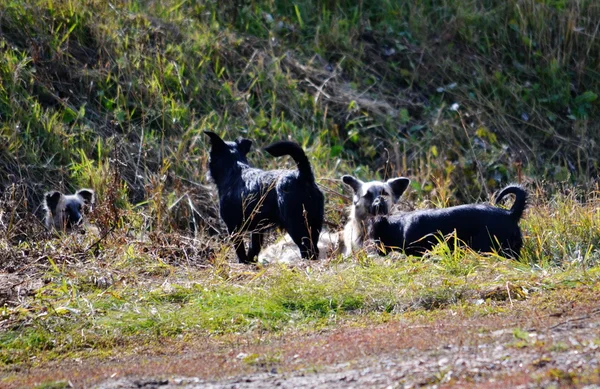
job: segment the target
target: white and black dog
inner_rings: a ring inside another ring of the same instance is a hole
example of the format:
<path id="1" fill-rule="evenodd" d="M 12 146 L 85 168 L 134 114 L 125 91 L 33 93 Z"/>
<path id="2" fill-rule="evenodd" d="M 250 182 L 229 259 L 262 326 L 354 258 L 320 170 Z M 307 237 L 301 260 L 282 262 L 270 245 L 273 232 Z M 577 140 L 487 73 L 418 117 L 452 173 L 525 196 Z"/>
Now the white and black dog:
<path id="1" fill-rule="evenodd" d="M 74 194 L 66 195 L 58 191 L 53 191 L 45 193 L 43 207 L 46 212 L 45 219 L 45 224 L 48 229 L 53 228 L 64 231 L 69 230 L 82 224 L 85 213 L 90 212 L 95 200 L 95 194 L 93 190 L 89 189 L 80 189 Z"/>
<path id="2" fill-rule="evenodd" d="M 344 252 L 345 256 L 351 255 L 352 252 L 363 247 L 363 244 L 367 236 L 368 221 L 374 217 L 389 215 L 394 205 L 407 188 L 410 182 L 409 178 L 401 177 L 395 178 L 385 181 L 374 181 L 364 182 L 350 175 L 344 175 L 341 180 L 353 189 L 353 203 L 350 209 L 350 213 L 348 221 L 345 226 L 343 234 Z"/>

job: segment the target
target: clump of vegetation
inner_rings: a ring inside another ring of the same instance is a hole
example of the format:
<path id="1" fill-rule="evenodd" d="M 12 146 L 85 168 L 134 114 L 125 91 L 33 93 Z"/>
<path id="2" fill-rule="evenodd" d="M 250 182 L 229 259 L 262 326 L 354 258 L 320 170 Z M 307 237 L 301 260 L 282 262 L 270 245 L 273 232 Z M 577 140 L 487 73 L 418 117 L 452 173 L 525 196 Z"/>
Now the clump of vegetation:
<path id="1" fill-rule="evenodd" d="M 206 249 L 221 247 L 223 251 L 199 252 L 201 246 L 179 242 L 128 239 L 121 233 L 111 234 L 97 252 L 84 250 L 94 241 L 89 235 L 69 236 L 60 243 L 54 240 L 27 250 L 45 250 L 44 260 L 35 267 L 35 273 L 24 273 L 21 266 L 16 273 L 44 277 L 45 283 L 30 292 L 10 296 L 4 301 L 0 356 L 5 367 L 26 364 L 35 356 L 36 364 L 53 359 L 106 354 L 118 344 L 120 352 L 141 342 L 161 342 L 174 337 L 215 336 L 239 333 L 299 331 L 333 325 L 341 321 L 385 320 L 408 313 L 424 313 L 452 307 L 472 306 L 471 315 L 488 315 L 500 312 L 505 304 L 527 299 L 534 294 L 593 285 L 598 281 L 597 241 L 600 223 L 595 207 L 563 199 L 558 202 L 536 205 L 522 223 L 527 243 L 523 249 L 521 261 L 508 260 L 493 254 L 481 255 L 459 247 L 453 252 L 445 241 L 423 258 L 407 257 L 397 254 L 391 257 L 366 257 L 363 253 L 352 259 L 333 259 L 321 262 L 251 268 L 229 262 L 229 246 L 215 242 Z M 558 215 L 575 215 L 584 222 L 582 226 L 565 227 Z M 561 234 L 560 244 L 549 240 Z M 584 228 L 586 219 L 592 225 L 591 229 Z"/>
<path id="2" fill-rule="evenodd" d="M 106 168 L 118 163 L 128 200 L 135 204 L 154 197 L 153 188 L 170 200 L 204 180 L 206 152 L 202 129 L 250 137 L 259 145 L 289 137 L 308 147 L 320 177 L 330 177 L 354 169 L 365 175 L 407 174 L 418 178 L 423 196 L 433 192 L 442 180 L 452 180 L 454 193 L 465 201 L 510 181 L 536 177 L 562 182 L 585 182 L 597 173 L 596 92 L 599 86 L 594 71 L 600 51 L 596 31 L 598 9 L 591 3 L 548 2 L 513 0 L 499 4 L 450 0 L 435 6 L 425 2 L 384 2 L 376 6 L 344 1 L 269 2 L 265 1 L 202 3 L 188 1 L 132 2 L 55 2 L 44 0 L 11 0 L 1 5 L 0 111 L 4 144 L 0 164 L 2 184 L 27 183 L 30 208 L 39 203 L 42 189 L 82 186 L 106 187 Z M 268 165 L 275 163 L 255 152 L 255 162 Z"/>

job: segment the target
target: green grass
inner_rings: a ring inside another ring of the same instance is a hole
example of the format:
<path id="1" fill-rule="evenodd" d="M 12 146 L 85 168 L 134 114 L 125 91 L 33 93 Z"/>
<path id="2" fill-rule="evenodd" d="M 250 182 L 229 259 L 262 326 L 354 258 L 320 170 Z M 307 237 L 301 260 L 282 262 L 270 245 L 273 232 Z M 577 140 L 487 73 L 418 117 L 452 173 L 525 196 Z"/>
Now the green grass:
<path id="1" fill-rule="evenodd" d="M 0 167 L 5 178 L 12 173 L 43 188 L 91 185 L 101 190 L 107 185 L 105 172 L 109 159 L 122 161 L 121 174 L 130 201 L 137 203 L 165 190 L 164 199 L 177 188 L 171 183 L 157 189 L 158 171 L 202 183 L 207 149 L 201 130 L 209 129 L 232 136 L 246 135 L 260 146 L 277 139 L 290 137 L 308 147 L 319 176 L 331 178 L 353 171 L 364 176 L 402 173 L 417 177 L 424 195 L 431 193 L 442 179 L 451 179 L 454 193 L 464 200 L 480 196 L 482 189 L 493 188 L 526 175 L 561 182 L 584 182 L 597 171 L 597 92 L 600 86 L 596 66 L 600 50 L 596 33 L 599 13 L 593 2 L 514 0 L 498 3 L 481 0 L 446 0 L 435 5 L 425 1 L 384 1 L 374 5 L 344 1 L 264 1 L 203 3 L 168 0 L 157 2 L 122 1 L 56 2 L 45 0 L 9 0 L 0 6 L 2 27 L 0 65 L 0 135 L 7 146 L 0 153 Z M 40 201 L 40 189 L 32 185 L 27 197 L 33 204 Z M 257 151 L 252 159 L 263 166 L 275 164 Z M 457 102 L 458 112 L 448 109 Z"/>
<path id="2" fill-rule="evenodd" d="M 224 279 L 217 268 L 206 271 L 178 270 L 173 274 L 147 278 L 140 277 L 137 282 L 115 284 L 107 289 L 91 286 L 85 270 L 54 270 L 49 276 L 53 280 L 29 299 L 26 307 L 5 308 L 2 315 L 15 323 L 0 336 L 0 354 L 4 367 L 26 364 L 35 356 L 36 363 L 63 358 L 111 355 L 117 346 L 120 352 L 141 344 L 158 344 L 165 339 L 192 338 L 198 335 L 211 336 L 245 333 L 287 333 L 334 326 L 341 321 L 384 321 L 407 313 L 420 314 L 456 307 L 467 310 L 470 315 L 493 315 L 502 311 L 509 300 L 523 300 L 532 295 L 554 290 L 567 290 L 583 286 L 592 287 L 599 282 L 600 267 L 588 267 L 585 263 L 569 264 L 565 269 L 549 264 L 533 266 L 496 257 L 484 257 L 460 249 L 451 256 L 432 255 L 424 258 L 373 259 L 361 262 L 349 261 L 304 267 L 271 266 L 253 271 L 230 269 L 230 279 Z M 110 269 L 120 262 L 105 265 Z M 469 271 L 456 271 L 462 266 Z"/>
<path id="3" fill-rule="evenodd" d="M 525 241 L 520 261 L 507 260 L 494 254 L 483 256 L 466 249 L 450 247 L 443 241 L 422 259 L 395 254 L 387 257 L 368 257 L 363 252 L 351 258 L 291 266 L 279 265 L 252 268 L 231 263 L 232 249 L 226 241 L 206 242 L 208 249 L 201 249 L 202 239 L 195 241 L 183 236 L 147 233 L 137 237 L 130 236 L 131 226 L 121 224 L 102 240 L 99 250 L 88 250 L 99 237 L 91 233 L 64 235 L 20 245 L 32 259 L 42 258 L 31 267 L 48 282 L 33 295 L 5 306 L 0 313 L 6 324 L 0 338 L 0 359 L 5 369 L 57 360 L 95 356 L 101 357 L 143 346 L 151 349 L 169 340 L 235 336 L 241 334 L 288 334 L 334 327 L 341 322 L 374 323 L 414 316 L 435 316 L 449 310 L 461 310 L 465 315 L 477 317 L 502 314 L 516 302 L 551 293 L 571 295 L 581 288 L 597 289 L 600 273 L 598 258 L 599 217 L 594 193 L 587 202 L 578 201 L 575 193 L 558 195 L 547 201 L 542 193 L 536 193 L 521 224 Z M 137 210 L 126 210 L 124 215 L 136 214 Z"/>

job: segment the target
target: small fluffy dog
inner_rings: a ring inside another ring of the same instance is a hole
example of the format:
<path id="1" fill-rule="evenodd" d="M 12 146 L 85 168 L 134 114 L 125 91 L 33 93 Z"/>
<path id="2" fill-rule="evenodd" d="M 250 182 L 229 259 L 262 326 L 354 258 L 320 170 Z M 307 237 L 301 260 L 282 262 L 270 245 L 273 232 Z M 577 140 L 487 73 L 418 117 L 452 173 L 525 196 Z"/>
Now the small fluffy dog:
<path id="1" fill-rule="evenodd" d="M 515 200 L 510 210 L 500 208 L 486 204 L 470 204 L 440 209 L 424 210 L 402 213 L 389 216 L 376 218 L 372 223 L 369 229 L 369 235 L 374 241 L 381 255 L 385 255 L 390 250 L 402 250 L 408 255 L 421 255 L 439 242 L 440 238 L 455 233 L 456 239 L 478 252 L 491 252 L 495 250 L 509 258 L 518 258 L 522 245 L 522 235 L 518 223 L 527 204 L 528 194 L 521 186 L 511 185 L 500 191 L 495 198 L 495 203 L 499 203 L 506 195 L 515 194 Z M 449 245 L 453 248 L 454 242 L 452 237 Z"/>
<path id="2" fill-rule="evenodd" d="M 393 206 L 407 188 L 410 182 L 408 178 L 400 177 L 384 181 L 376 181 L 364 182 L 350 175 L 344 175 L 341 180 L 353 189 L 354 195 L 348 222 L 345 226 L 343 235 L 344 239 L 344 255 L 349 256 L 353 251 L 362 247 L 367 234 L 367 226 L 366 222 L 371 218 L 377 216 L 382 216 L 390 214 Z"/>
<path id="3" fill-rule="evenodd" d="M 297 164 L 298 170 L 276 170 L 266 171 L 251 167 L 246 158 L 253 141 L 241 137 L 234 142 L 226 142 L 213 132 L 205 131 L 211 142 L 209 161 L 210 175 L 216 184 L 219 193 L 220 213 L 232 237 L 237 256 L 240 262 L 245 263 L 253 262 L 260 251 L 264 232 L 275 226 L 285 229 L 299 249 L 303 259 L 317 259 L 319 255 L 317 244 L 322 227 L 324 215 L 324 196 L 317 186 L 309 161 L 301 147 L 296 143 L 285 141 L 277 142 L 265 148 L 268 153 L 276 157 L 287 155 L 291 156 Z M 247 254 L 245 249 L 242 234 L 250 231 L 251 241 Z"/>
<path id="4" fill-rule="evenodd" d="M 82 224 L 85 213 L 90 212 L 95 200 L 95 194 L 93 190 L 89 189 L 80 189 L 74 194 L 66 195 L 58 191 L 47 192 L 44 196 L 44 200 L 43 207 L 46 212 L 45 221 L 46 228 L 54 228 L 58 230 L 69 230 Z"/>

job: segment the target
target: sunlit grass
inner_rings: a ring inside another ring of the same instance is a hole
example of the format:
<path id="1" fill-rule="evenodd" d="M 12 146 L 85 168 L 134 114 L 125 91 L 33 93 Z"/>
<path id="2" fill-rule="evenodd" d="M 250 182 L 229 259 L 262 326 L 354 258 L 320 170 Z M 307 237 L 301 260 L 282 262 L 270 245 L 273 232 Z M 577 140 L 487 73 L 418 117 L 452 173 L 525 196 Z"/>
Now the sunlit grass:
<path id="1" fill-rule="evenodd" d="M 23 306 L 3 309 L 2 314 L 16 323 L 1 336 L 3 362 L 5 366 L 26 363 L 33 356 L 40 361 L 77 355 L 104 355 L 116 345 L 128 347 L 140 342 L 159 342 L 166 339 L 199 335 L 208 336 L 259 332 L 282 333 L 334 326 L 340 322 L 371 320 L 387 320 L 459 306 L 472 315 L 491 315 L 503 311 L 507 304 L 547 292 L 596 285 L 600 273 L 592 228 L 598 225 L 596 208 L 563 196 L 529 210 L 522 224 L 526 243 L 519 262 L 494 255 L 482 255 L 460 247 L 450 247 L 443 241 L 423 258 L 407 257 L 397 253 L 389 257 L 366 257 L 360 253 L 350 259 L 290 266 L 274 265 L 252 269 L 219 262 L 218 253 L 213 265 L 204 270 L 168 265 L 158 258 L 143 254 L 145 245 L 134 243 L 94 271 L 98 274 L 112 273 L 116 282 L 107 288 L 94 282 L 89 269 L 101 265 L 93 258 L 86 267 L 69 268 L 63 265 L 52 265 L 46 275 L 51 281 Z M 565 238 L 556 243 L 547 237 L 560 235 Z"/>
<path id="2" fill-rule="evenodd" d="M 260 147 L 276 139 L 291 138 L 308 148 L 319 177 L 334 178 L 353 169 L 371 175 L 407 174 L 418 179 L 424 195 L 435 192 L 441 178 L 452 180 L 453 191 L 465 199 L 480 196 L 483 190 L 520 177 L 520 172 L 559 181 L 574 180 L 584 182 L 594 169 L 593 157 L 597 152 L 592 120 L 597 114 L 596 99 L 597 79 L 590 70 L 600 50 L 596 33 L 597 9 L 592 4 L 578 5 L 566 2 L 511 1 L 495 5 L 484 2 L 447 0 L 433 7 L 429 2 L 383 2 L 376 6 L 344 1 L 323 2 L 308 0 L 293 3 L 253 0 L 239 10 L 230 3 L 199 3 L 170 0 L 158 2 L 51 2 L 43 0 L 12 0 L 1 4 L 3 30 L 0 60 L 0 111 L 4 117 L 1 135 L 8 145 L 1 160 L 5 172 L 13 174 L 25 163 L 30 182 L 72 187 L 99 183 L 92 169 L 81 170 L 82 155 L 103 166 L 111 155 L 124 163 L 131 198 L 144 197 L 144 186 L 160 167 L 196 182 L 203 182 L 206 147 L 201 130 L 246 136 L 256 141 L 252 162 L 265 167 L 279 164 L 260 152 Z M 522 154 L 503 153 L 507 144 Z M 564 149 L 563 157 L 553 153 L 558 146 Z M 26 39 L 32 36 L 40 37 L 33 44 Z M 456 103 L 459 111 L 447 109 Z M 39 202 L 39 193 L 29 195 Z"/>

